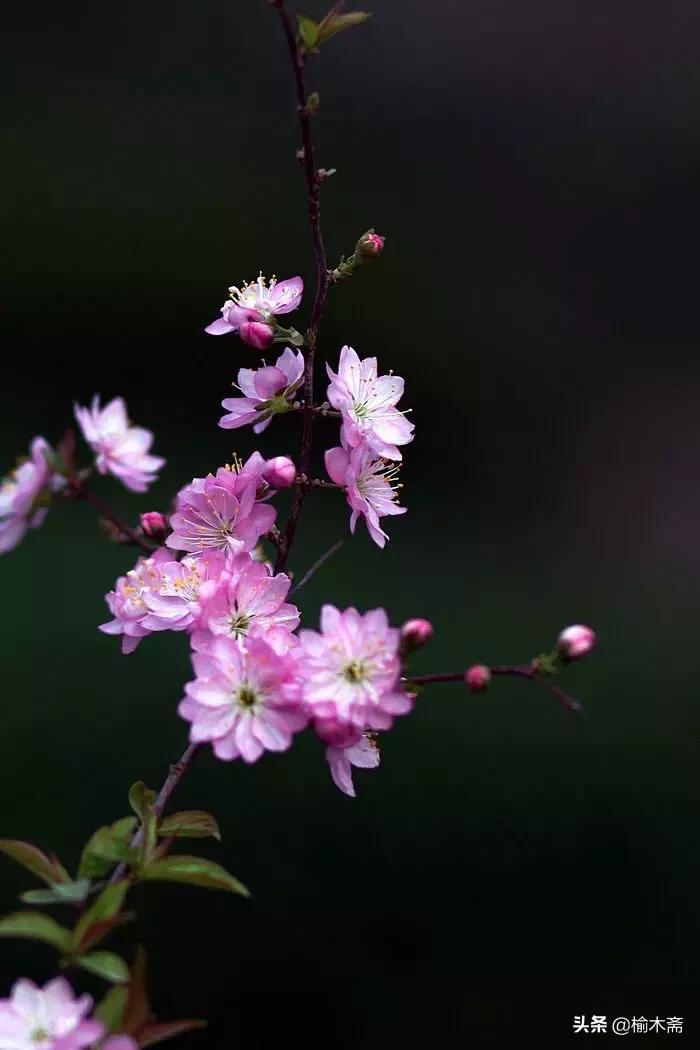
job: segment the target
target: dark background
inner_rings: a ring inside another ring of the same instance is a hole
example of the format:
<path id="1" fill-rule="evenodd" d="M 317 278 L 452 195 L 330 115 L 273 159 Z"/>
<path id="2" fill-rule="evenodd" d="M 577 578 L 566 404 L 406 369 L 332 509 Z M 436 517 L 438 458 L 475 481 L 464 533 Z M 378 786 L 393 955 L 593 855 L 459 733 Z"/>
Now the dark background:
<path id="1" fill-rule="evenodd" d="M 210 1029 L 182 1039 L 180 1046 L 515 1046 L 532 1037 L 555 1047 L 570 1041 L 573 1014 L 683 1015 L 692 1040 L 698 925 L 698 452 L 697 183 L 700 172 L 699 20 L 695 3 L 482 0 L 422 3 L 377 2 L 372 22 L 329 43 L 309 72 L 321 95 L 319 164 L 339 170 L 324 190 L 324 223 L 331 260 L 371 224 L 387 236 L 385 257 L 333 292 L 320 347 L 333 363 L 344 341 L 404 376 L 418 436 L 404 459 L 406 517 L 390 522 L 391 544 L 380 553 L 362 531 L 303 592 L 304 622 L 314 625 L 322 600 L 432 618 L 437 638 L 416 665 L 426 670 L 526 659 L 547 646 L 566 622 L 588 622 L 600 632 L 596 656 L 566 676 L 586 710 L 574 717 L 525 683 L 500 681 L 482 698 L 455 686 L 432 689 L 384 741 L 382 768 L 356 777 L 359 798 L 351 802 L 332 787 L 320 747 L 310 737 L 250 768 L 202 756 L 178 795 L 178 807 L 210 807 L 220 819 L 225 842 L 201 847 L 253 888 L 251 902 L 176 886 L 138 890 L 139 923 L 114 941 L 125 952 L 138 936 L 151 951 L 154 1000 L 162 1017 L 206 1015 Z M 277 419 L 262 441 L 215 426 L 237 368 L 257 359 L 236 340 L 203 336 L 231 284 L 263 271 L 312 277 L 290 70 L 276 17 L 262 0 L 49 5 L 28 2 L 10 12 L 4 140 L 5 208 L 3 463 L 9 468 L 35 432 L 55 441 L 71 417 L 71 400 L 124 394 L 134 420 L 153 429 L 168 468 L 144 500 L 100 479 L 98 491 L 132 518 L 239 451 L 296 452 L 297 420 Z M 126 813 L 125 790 L 138 777 L 157 785 L 186 738 L 175 708 L 190 668 L 183 637 L 152 637 L 129 659 L 95 628 L 106 616 L 102 595 L 135 556 L 102 541 L 88 507 L 66 504 L 3 562 L 3 833 L 32 839 L 73 864 L 91 830 Z M 316 493 L 307 505 L 291 567 L 301 572 L 347 528 L 347 510 L 334 493 Z M 3 995 L 16 974 L 50 977 L 55 959 L 48 948 L 6 941 L 1 957 Z M 31 881 L 6 862 L 0 904 L 6 912 Z"/>

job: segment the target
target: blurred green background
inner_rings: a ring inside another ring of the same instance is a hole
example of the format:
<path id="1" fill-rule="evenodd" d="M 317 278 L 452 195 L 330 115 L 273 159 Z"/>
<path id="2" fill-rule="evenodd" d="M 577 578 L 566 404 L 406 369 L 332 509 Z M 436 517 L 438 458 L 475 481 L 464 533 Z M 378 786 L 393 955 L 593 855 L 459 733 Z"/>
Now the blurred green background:
<path id="1" fill-rule="evenodd" d="M 698 917 L 697 766 L 698 450 L 697 262 L 700 87 L 697 6 L 688 2 L 592 5 L 562 0 L 385 1 L 369 24 L 330 42 L 309 73 L 319 94 L 319 164 L 339 170 L 323 191 L 323 219 L 331 261 L 371 224 L 388 237 L 384 258 L 332 292 L 320 350 L 333 363 L 344 341 L 404 376 L 417 433 L 402 470 L 408 515 L 390 522 L 391 544 L 380 553 L 361 531 L 300 594 L 305 623 L 314 625 L 321 602 L 387 607 L 394 622 L 419 614 L 435 621 L 436 639 L 415 665 L 423 671 L 529 659 L 570 622 L 591 622 L 601 638 L 595 657 L 568 672 L 565 684 L 586 708 L 575 717 L 523 682 L 501 681 L 480 698 L 455 685 L 434 688 L 385 740 L 381 770 L 358 775 L 355 802 L 332 787 L 320 746 L 310 737 L 250 768 L 201 756 L 177 795 L 177 806 L 212 808 L 222 824 L 224 844 L 202 849 L 232 869 L 254 892 L 250 902 L 181 887 L 138 890 L 139 921 L 114 939 L 123 950 L 141 938 L 152 955 L 154 1001 L 162 1017 L 207 1016 L 210 1028 L 180 1040 L 185 1047 L 358 1046 L 516 1046 L 531 1033 L 550 1046 L 569 1042 L 573 1014 L 684 1015 L 692 1039 Z M 152 429 L 168 467 L 143 501 L 100 479 L 99 492 L 127 515 L 165 505 L 176 488 L 240 452 L 296 453 L 297 421 L 282 417 L 261 439 L 215 426 L 236 369 L 257 359 L 236 340 L 205 337 L 230 284 L 263 272 L 312 277 L 290 71 L 276 18 L 264 0 L 51 5 L 31 1 L 9 12 L 11 48 L 5 67 L 6 270 L 3 281 L 3 463 L 9 468 L 36 432 L 55 442 L 71 419 L 71 400 L 124 394 L 134 420 Z M 103 595 L 135 555 L 103 541 L 89 508 L 66 504 L 3 563 L 3 834 L 29 838 L 73 864 L 92 829 L 126 813 L 126 788 L 139 777 L 157 786 L 187 735 L 174 710 L 190 668 L 184 637 L 154 636 L 127 659 L 95 626 L 106 618 Z M 347 530 L 347 509 L 335 493 L 311 494 L 291 566 L 299 573 Z M 16 975 L 51 976 L 51 950 L 6 941 L 0 954 L 2 995 Z M 7 912 L 30 882 L 8 862 L 2 866 L 0 905 Z M 324 5 L 308 0 L 303 12 L 319 17 Z"/>

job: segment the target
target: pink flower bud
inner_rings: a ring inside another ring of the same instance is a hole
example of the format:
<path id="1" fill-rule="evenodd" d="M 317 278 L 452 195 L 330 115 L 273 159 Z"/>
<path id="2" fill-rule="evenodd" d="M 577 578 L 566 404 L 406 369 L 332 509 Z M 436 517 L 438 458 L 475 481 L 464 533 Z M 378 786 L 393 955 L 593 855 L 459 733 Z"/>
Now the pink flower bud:
<path id="1" fill-rule="evenodd" d="M 406 621 L 402 626 L 400 630 L 400 634 L 402 645 L 402 652 L 409 653 L 425 646 L 434 634 L 432 623 L 426 619 L 422 618 L 414 618 Z"/>
<path id="2" fill-rule="evenodd" d="M 264 350 L 270 347 L 274 340 L 274 331 L 271 325 L 262 322 L 254 321 L 245 321 L 240 325 L 239 334 L 243 342 L 252 347 L 259 350 Z"/>
<path id="3" fill-rule="evenodd" d="M 157 536 L 162 534 L 166 531 L 168 526 L 166 517 L 162 513 L 155 511 L 140 514 L 140 523 L 142 531 L 149 536 Z"/>
<path id="4" fill-rule="evenodd" d="M 283 456 L 277 456 L 267 461 L 263 473 L 263 477 L 266 482 L 274 488 L 285 488 L 290 486 L 294 483 L 296 476 L 296 468 L 293 462 L 289 457 Z"/>
<path id="5" fill-rule="evenodd" d="M 590 627 L 583 625 L 572 625 L 561 631 L 557 640 L 557 647 L 563 659 L 569 661 L 579 659 L 585 656 L 594 648 L 596 641 L 596 634 Z"/>
<path id="6" fill-rule="evenodd" d="M 379 255 L 384 250 L 385 238 L 371 230 L 369 230 L 359 239 L 356 245 L 356 252 L 362 257 L 371 257 Z"/>
<path id="7" fill-rule="evenodd" d="M 471 692 L 484 692 L 487 688 L 491 679 L 491 673 L 488 667 L 484 665 L 474 665 L 465 672 L 464 678 L 467 685 Z"/>

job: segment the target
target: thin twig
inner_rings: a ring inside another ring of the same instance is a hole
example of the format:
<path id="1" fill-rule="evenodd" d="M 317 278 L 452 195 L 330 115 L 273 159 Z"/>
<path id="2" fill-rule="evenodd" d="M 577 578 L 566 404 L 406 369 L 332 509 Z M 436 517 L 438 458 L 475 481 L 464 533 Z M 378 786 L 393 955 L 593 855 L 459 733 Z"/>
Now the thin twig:
<path id="1" fill-rule="evenodd" d="M 527 665 L 500 665 L 490 667 L 489 670 L 492 676 L 515 677 L 524 678 L 544 688 L 569 710 L 574 711 L 582 711 L 582 705 L 567 694 L 558 686 L 544 678 L 533 668 Z M 466 672 L 444 672 L 413 676 L 408 676 L 402 679 L 405 684 L 424 685 L 459 681 L 464 682 Z"/>
<path id="2" fill-rule="evenodd" d="M 343 546 L 343 540 L 337 542 L 315 561 L 308 571 L 303 575 L 300 581 L 290 590 L 290 595 L 295 593 L 309 581 L 322 566 L 327 561 Z"/>
<path id="3" fill-rule="evenodd" d="M 304 381 L 304 401 L 300 461 L 301 473 L 309 475 L 312 458 L 314 418 L 314 356 L 318 333 L 324 310 L 329 283 L 325 247 L 320 226 L 320 200 L 319 191 L 321 183 L 316 167 L 305 71 L 306 57 L 299 45 L 292 20 L 284 0 L 271 0 L 272 6 L 279 12 L 293 68 L 302 147 L 299 155 L 306 179 L 308 218 L 313 241 L 316 265 L 316 290 L 310 325 L 305 337 L 303 351 L 305 360 Z M 304 487 L 297 487 L 276 560 L 275 572 L 280 572 L 287 562 L 306 495 Z"/>

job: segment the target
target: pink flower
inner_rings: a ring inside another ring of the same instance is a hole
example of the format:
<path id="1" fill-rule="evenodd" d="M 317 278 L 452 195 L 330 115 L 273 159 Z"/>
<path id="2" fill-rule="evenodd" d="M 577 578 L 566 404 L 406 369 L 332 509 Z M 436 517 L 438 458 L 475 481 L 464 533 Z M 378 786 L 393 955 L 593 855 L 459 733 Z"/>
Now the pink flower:
<path id="1" fill-rule="evenodd" d="M 357 741 L 345 747 L 329 746 L 326 751 L 326 758 L 329 764 L 332 778 L 336 786 L 348 796 L 355 797 L 355 791 L 352 776 L 352 767 L 365 768 L 377 768 L 380 762 L 380 755 L 379 748 L 374 738 L 365 734 L 359 734 Z"/>
<path id="2" fill-rule="evenodd" d="M 375 455 L 368 446 L 360 445 L 348 451 L 340 446 L 325 451 L 325 468 L 333 482 L 345 488 L 347 501 L 352 511 L 349 530 L 354 533 L 358 517 L 363 515 L 371 538 L 382 549 L 388 537 L 379 524 L 379 519 L 384 516 L 404 514 L 407 508 L 397 505 L 397 485 L 398 467 Z"/>
<path id="3" fill-rule="evenodd" d="M 295 481 L 297 474 L 295 463 L 288 457 L 284 456 L 277 456 L 267 461 L 263 477 L 275 489 L 290 487 Z"/>
<path id="4" fill-rule="evenodd" d="M 258 491 L 266 488 L 262 476 L 266 463 L 258 453 L 254 453 L 238 471 L 220 467 L 215 476 L 196 478 L 178 494 L 176 513 L 172 515 L 170 522 L 172 532 L 165 541 L 168 547 L 197 554 L 211 548 L 235 553 L 252 550 L 262 535 L 269 531 L 276 517 L 276 509 L 257 500 Z"/>
<path id="5" fill-rule="evenodd" d="M 323 731 L 338 724 L 359 729 L 389 729 L 395 716 L 411 711 L 413 699 L 400 688 L 399 631 L 389 627 L 386 611 L 375 609 L 363 615 L 352 607 L 342 612 L 330 605 L 324 605 L 321 612 L 321 633 L 303 629 L 299 635 L 300 644 L 293 654 L 296 663 L 300 692 L 321 736 L 330 739 Z"/>
<path id="6" fill-rule="evenodd" d="M 140 624 L 146 631 L 181 630 L 193 630 L 200 622 L 203 604 L 216 587 L 226 564 L 226 556 L 223 552 L 209 548 L 199 557 L 185 557 L 181 561 L 171 560 L 159 565 L 160 580 L 142 593 L 141 597 L 147 612 Z M 242 555 L 246 560 L 250 560 L 248 555 Z"/>
<path id="7" fill-rule="evenodd" d="M 195 680 L 185 685 L 185 696 L 178 708 L 179 714 L 191 724 L 190 739 L 192 743 L 211 742 L 216 757 L 227 761 L 241 758 L 248 763 L 256 762 L 266 750 L 283 751 L 290 746 L 293 734 L 304 727 L 307 717 L 292 687 L 293 664 L 289 656 L 277 653 L 267 642 L 257 637 L 243 641 L 200 631 L 192 639 Z"/>
<path id="8" fill-rule="evenodd" d="M 94 1003 L 89 994 L 75 998 L 72 989 L 64 978 L 56 978 L 40 988 L 28 979 L 20 979 L 14 984 L 10 998 L 0 1000 L 0 1047 L 4 1050 L 77 1050 L 91 1045 L 103 1035 L 103 1026 L 100 1021 L 84 1019 Z"/>
<path id="9" fill-rule="evenodd" d="M 594 648 L 596 641 L 596 634 L 590 627 L 583 625 L 572 625 L 561 631 L 558 637 L 557 646 L 564 659 L 570 661 L 584 657 Z"/>
<path id="10" fill-rule="evenodd" d="M 353 348 L 345 345 L 341 350 L 338 374 L 334 373 L 328 365 L 327 371 L 331 381 L 327 393 L 328 400 L 334 408 L 341 412 L 343 443 L 354 447 L 364 443 L 378 455 L 394 460 L 401 460 L 401 454 L 397 446 L 406 444 L 412 440 L 414 427 L 395 406 L 403 394 L 404 382 L 402 378 L 394 375 L 378 376 L 376 358 L 372 357 L 361 360 Z"/>
<path id="11" fill-rule="evenodd" d="M 74 414 L 85 439 L 96 454 L 96 467 L 101 474 L 110 473 L 116 477 L 132 492 L 144 493 L 156 478 L 156 474 L 165 463 L 164 459 L 148 454 L 154 437 L 150 431 L 130 424 L 124 399 L 117 397 L 100 409 L 99 396 L 95 394 L 90 409 L 74 404 Z"/>
<path id="12" fill-rule="evenodd" d="M 105 598 L 114 619 L 99 626 L 99 630 L 110 635 L 122 635 L 122 652 L 126 654 L 131 653 L 138 645 L 141 639 L 151 631 L 142 623 L 149 613 L 149 609 L 145 599 L 148 594 L 156 593 L 161 584 L 161 568 L 173 559 L 167 548 L 159 548 L 148 558 L 140 557 L 134 568 L 116 582 L 115 589 L 107 594 Z"/>
<path id="13" fill-rule="evenodd" d="M 49 494 L 64 485 L 63 479 L 55 475 L 47 459 L 50 447 L 43 437 L 34 437 L 30 447 L 30 458 L 23 462 L 0 483 L 0 554 L 8 552 L 19 544 L 27 531 L 41 525 L 46 516 Z"/>
<path id="14" fill-rule="evenodd" d="M 278 283 L 273 277 L 268 286 L 265 278 L 260 274 L 257 280 L 240 288 L 233 286 L 229 289 L 230 300 L 225 303 L 221 311 L 222 316 L 204 329 L 207 333 L 213 335 L 221 335 L 238 331 L 244 334 L 242 326 L 250 326 L 245 330 L 246 340 L 253 345 L 257 345 L 251 341 L 263 337 L 263 328 L 268 329 L 272 337 L 276 316 L 294 311 L 299 305 L 303 290 L 303 279 L 298 276 Z M 253 331 L 252 325 L 258 325 L 261 327 Z M 262 345 L 257 348 L 266 348 Z"/>
<path id="15" fill-rule="evenodd" d="M 262 633 L 266 637 L 269 629 L 281 627 L 288 631 L 294 631 L 299 623 L 299 613 L 297 607 L 285 601 L 291 582 L 286 574 L 274 575 L 268 565 L 254 560 L 247 554 L 242 554 L 230 559 L 204 604 L 201 625 L 213 633 L 237 637 Z"/>
<path id="16" fill-rule="evenodd" d="M 231 429 L 253 423 L 254 433 L 261 433 L 269 424 L 274 414 L 287 410 L 302 381 L 304 370 L 304 359 L 301 351 L 294 352 L 287 347 L 273 366 L 266 366 L 256 369 L 239 369 L 237 386 L 244 396 L 224 399 L 221 405 L 229 412 L 219 420 L 219 426 L 225 429 Z"/>

